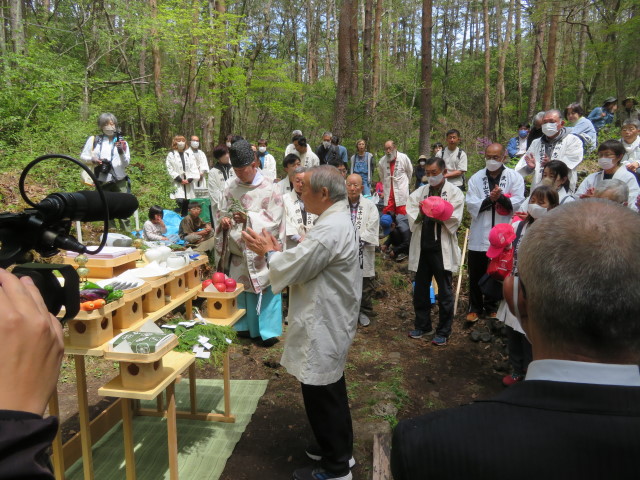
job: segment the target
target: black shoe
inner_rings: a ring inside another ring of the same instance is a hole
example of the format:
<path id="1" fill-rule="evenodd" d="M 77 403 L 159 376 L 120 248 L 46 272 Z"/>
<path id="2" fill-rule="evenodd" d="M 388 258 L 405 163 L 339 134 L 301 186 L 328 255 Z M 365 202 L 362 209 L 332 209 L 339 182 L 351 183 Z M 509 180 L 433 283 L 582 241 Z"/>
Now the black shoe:
<path id="1" fill-rule="evenodd" d="M 293 478 L 295 480 L 352 480 L 353 477 L 350 470 L 343 474 L 337 474 L 328 471 L 319 466 L 312 466 L 299 469 L 294 471 Z"/>
<path id="2" fill-rule="evenodd" d="M 311 459 L 315 461 L 322 461 L 322 452 L 319 446 L 315 445 L 309 445 L 305 450 L 306 455 Z M 354 457 L 351 457 L 349 461 L 349 468 L 353 468 L 356 464 Z"/>
<path id="3" fill-rule="evenodd" d="M 261 345 L 264 347 L 268 348 L 274 345 L 279 342 L 279 339 L 276 337 L 272 337 L 264 340 L 262 340 Z"/>

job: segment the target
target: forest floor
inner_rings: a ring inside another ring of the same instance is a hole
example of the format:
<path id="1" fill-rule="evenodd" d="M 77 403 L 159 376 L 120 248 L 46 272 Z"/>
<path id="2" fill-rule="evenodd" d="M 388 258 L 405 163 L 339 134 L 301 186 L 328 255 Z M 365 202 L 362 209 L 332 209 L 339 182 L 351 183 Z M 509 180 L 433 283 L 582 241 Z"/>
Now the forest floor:
<path id="1" fill-rule="evenodd" d="M 375 308 L 377 315 L 369 327 L 359 327 L 349 354 L 345 372 L 354 427 L 356 467 L 352 470 L 355 479 L 370 479 L 372 474 L 374 434 L 389 432 L 398 420 L 468 403 L 481 398 L 487 398 L 502 390 L 501 377 L 508 372 L 504 341 L 500 331 L 486 319 L 470 327 L 464 324 L 466 297 L 464 288 L 452 334 L 446 347 L 436 347 L 426 339 L 410 339 L 406 333 L 413 328 L 413 309 L 411 299 L 411 282 L 406 261 L 399 263 L 379 258 Z M 228 461 L 221 480 L 288 479 L 294 470 L 310 463 L 303 450 L 313 437 L 307 422 L 298 381 L 278 364 L 286 338 L 286 332 L 281 341 L 270 348 L 265 348 L 248 339 L 239 339 L 231 348 L 231 379 L 268 379 L 269 384 L 247 428 Z M 63 364 L 59 385 L 59 396 L 64 439 L 71 437 L 78 429 L 74 365 L 69 356 Z M 97 415 L 111 401 L 97 395 L 97 389 L 118 373 L 116 364 L 87 356 L 87 376 L 91 416 Z M 220 369 L 210 365 L 198 369 L 198 378 L 222 378 Z M 473 330 L 492 332 L 491 340 L 485 343 L 472 341 L 469 334 Z M 437 319 L 437 306 L 433 306 L 432 318 Z"/>

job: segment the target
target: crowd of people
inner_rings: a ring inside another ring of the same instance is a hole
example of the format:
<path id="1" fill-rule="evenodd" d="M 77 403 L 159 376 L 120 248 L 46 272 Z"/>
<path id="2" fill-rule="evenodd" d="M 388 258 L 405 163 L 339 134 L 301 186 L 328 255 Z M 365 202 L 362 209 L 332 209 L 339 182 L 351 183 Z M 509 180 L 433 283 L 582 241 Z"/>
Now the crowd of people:
<path id="1" fill-rule="evenodd" d="M 285 324 L 289 324 L 282 365 L 300 381 L 305 406 L 315 439 L 306 451 L 319 465 L 294 472 L 294 479 L 351 479 L 353 437 L 343 367 L 358 325 L 366 328 L 375 316 L 372 300 L 376 250 L 399 262 L 407 260 L 409 271 L 415 274 L 413 297 L 415 321 L 407 336 L 413 339 L 428 338 L 434 347 L 446 346 L 453 330 L 454 312 L 453 274 L 460 268 L 462 256 L 457 235 L 466 209 L 470 217 L 468 261 L 469 306 L 464 319 L 472 325 L 482 317 L 503 321 L 508 327 L 508 348 L 512 372 L 501 380 L 508 387 L 524 383 L 539 359 L 544 363 L 535 369 L 538 380 L 555 382 L 547 361 L 561 348 L 542 327 L 544 314 L 528 312 L 531 302 L 541 302 L 538 289 L 553 298 L 546 288 L 537 288 L 541 278 L 562 285 L 562 279 L 525 268 L 525 251 L 540 251 L 540 233 L 562 227 L 569 241 L 581 242 L 567 226 L 585 227 L 562 213 L 570 203 L 576 215 L 589 211 L 611 214 L 607 220 L 636 218 L 639 203 L 640 115 L 634 98 L 624 99 L 619 117 L 620 139 L 598 142 L 598 131 L 616 119 L 617 99 L 608 99 L 586 117 L 580 104 L 538 113 L 530 123 L 521 123 L 507 146 L 493 142 L 484 150 L 484 168 L 472 173 L 459 129 L 447 130 L 443 144 L 434 144 L 431 156 L 421 155 L 415 167 L 407 154 L 400 152 L 394 140 L 385 141 L 383 158 L 376 160 L 363 139 L 358 140 L 351 158 L 338 137 L 327 130 L 315 152 L 299 129 L 293 132 L 282 161 L 284 176 L 278 179 L 276 161 L 263 138 L 253 145 L 239 135 L 214 148 L 211 166 L 193 135 L 188 148 L 185 136 L 176 136 L 166 160 L 167 171 L 175 185 L 172 195 L 183 218 L 178 237 L 202 251 L 214 251 L 220 267 L 245 287 L 238 304 L 248 312 L 236 326 L 238 333 L 268 347 L 278 342 Z M 128 145 L 117 136 L 117 120 L 110 114 L 101 115 L 98 123 L 104 134 L 88 139 L 81 158 L 101 172 L 98 181 L 121 192 L 130 188 L 124 171 L 130 157 Z M 429 418 L 401 424 L 394 439 L 394 473 L 397 479 L 423 478 L 422 473 L 440 471 L 434 458 L 422 465 L 416 445 L 434 449 L 424 429 L 434 421 Z M 152 206 L 143 232 L 149 240 L 169 241 L 160 206 Z M 496 289 L 491 270 L 507 251 L 513 259 L 508 282 L 515 293 L 502 295 L 502 284 Z M 597 151 L 599 170 L 579 182 L 578 169 L 587 153 Z M 193 201 L 197 191 L 205 192 L 211 206 L 211 223 L 201 220 L 201 203 Z M 432 323 L 429 284 L 437 284 L 438 322 Z M 611 364 L 593 344 L 589 343 L 595 358 Z M 580 352 L 580 340 L 562 339 Z M 451 414 L 449 422 L 459 422 L 468 414 Z M 533 340 L 553 344 L 546 350 Z M 107 159 L 110 169 L 104 173 L 100 168 Z M 574 327 L 578 333 L 586 327 L 578 323 Z M 527 287 L 525 303 L 522 276 Z"/>

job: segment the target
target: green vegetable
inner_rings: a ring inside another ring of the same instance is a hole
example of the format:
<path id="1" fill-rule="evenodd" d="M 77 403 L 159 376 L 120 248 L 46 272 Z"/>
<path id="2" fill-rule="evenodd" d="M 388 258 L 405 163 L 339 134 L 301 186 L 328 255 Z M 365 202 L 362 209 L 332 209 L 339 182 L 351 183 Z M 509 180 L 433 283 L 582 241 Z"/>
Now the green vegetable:
<path id="1" fill-rule="evenodd" d="M 112 292 L 111 290 L 106 298 L 106 302 L 109 303 L 119 299 L 123 297 L 125 291 L 121 290 L 112 290 Z"/>
<path id="2" fill-rule="evenodd" d="M 99 289 L 104 289 L 101 286 L 89 281 L 87 281 L 85 282 L 80 284 L 80 290 Z"/>

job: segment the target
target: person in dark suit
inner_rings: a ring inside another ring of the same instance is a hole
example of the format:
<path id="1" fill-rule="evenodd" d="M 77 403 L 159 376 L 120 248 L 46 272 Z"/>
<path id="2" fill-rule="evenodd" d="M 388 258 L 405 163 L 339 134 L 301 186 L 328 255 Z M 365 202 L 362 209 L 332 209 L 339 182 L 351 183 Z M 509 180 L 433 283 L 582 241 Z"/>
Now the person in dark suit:
<path id="1" fill-rule="evenodd" d="M 391 467 L 395 480 L 430 479 L 613 479 L 636 478 L 640 475 L 640 258 L 640 217 L 628 208 L 600 199 L 590 199 L 566 204 L 549 212 L 532 226 L 519 248 L 519 278 L 510 277 L 505 281 L 504 296 L 532 343 L 534 361 L 530 364 L 525 380 L 509 388 L 495 398 L 402 421 L 396 427 L 392 439 Z"/>

